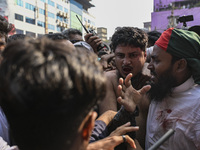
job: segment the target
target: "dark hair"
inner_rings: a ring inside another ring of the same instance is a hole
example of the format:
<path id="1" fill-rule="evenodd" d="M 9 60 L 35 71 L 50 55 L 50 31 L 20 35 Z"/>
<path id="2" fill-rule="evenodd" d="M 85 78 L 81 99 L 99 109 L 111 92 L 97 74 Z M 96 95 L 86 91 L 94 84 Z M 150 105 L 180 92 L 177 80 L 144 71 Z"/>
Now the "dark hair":
<path id="1" fill-rule="evenodd" d="M 3 53 L 3 60 L 0 69 L 0 101 L 9 123 L 11 132 L 17 145 L 19 146 L 20 150 L 39 150 L 43 149 L 54 150 L 63 150 L 70 147 L 80 125 L 85 117 L 97 103 L 101 99 L 105 96 L 106 86 L 106 79 L 102 70 L 102 67 L 96 59 L 96 55 L 94 54 L 72 49 L 61 43 L 57 44 L 53 41 L 46 38 L 34 40 L 20 40 L 8 44 Z"/>
<path id="2" fill-rule="evenodd" d="M 53 33 L 51 34 L 46 34 L 45 36 L 52 40 L 69 40 L 68 37 L 61 33 Z"/>
<path id="3" fill-rule="evenodd" d="M 153 31 L 151 31 L 147 33 L 148 35 L 148 42 L 150 46 L 153 46 L 158 39 L 161 35 L 161 33 L 155 30 Z"/>
<path id="4" fill-rule="evenodd" d="M 112 50 L 115 51 L 115 50 L 118 45 L 129 46 L 138 47 L 142 49 L 144 51 L 146 50 L 148 38 L 146 33 L 142 30 L 138 28 L 134 27 L 120 27 L 122 28 L 118 28 L 113 35 L 111 40 L 111 44 L 110 45 Z"/>
<path id="5" fill-rule="evenodd" d="M 68 29 L 63 31 L 62 34 L 63 34 L 68 37 L 68 39 L 72 40 L 71 39 L 71 35 L 77 34 L 81 36 L 82 36 L 82 32 L 80 30 L 72 28 L 70 28 Z"/>
<path id="6" fill-rule="evenodd" d="M 197 26 L 193 26 L 188 29 L 188 31 L 192 31 L 196 33 L 200 36 L 200 25 L 195 25 Z"/>
<path id="7" fill-rule="evenodd" d="M 15 29 L 14 25 L 8 22 L 4 17 L 0 15 L 0 31 L 1 35 L 0 33 L 1 36 L 5 36 L 6 40 L 7 43 L 7 39 L 8 37 L 7 36 L 10 31 L 14 29 Z"/>
<path id="8" fill-rule="evenodd" d="M 8 37 L 8 43 L 12 42 L 13 41 L 21 39 L 21 40 L 26 39 L 24 38 L 28 36 L 27 35 L 21 34 L 15 34 Z M 30 36 L 29 37 L 30 39 Z"/>

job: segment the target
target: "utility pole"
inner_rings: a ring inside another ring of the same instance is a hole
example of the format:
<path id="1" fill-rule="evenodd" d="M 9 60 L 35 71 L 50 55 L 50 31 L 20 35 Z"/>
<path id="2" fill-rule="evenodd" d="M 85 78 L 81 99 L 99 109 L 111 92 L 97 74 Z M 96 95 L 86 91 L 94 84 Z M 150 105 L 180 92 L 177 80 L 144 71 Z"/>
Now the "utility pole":
<path id="1" fill-rule="evenodd" d="M 176 17 L 174 15 L 174 3 L 170 3 L 171 7 L 172 7 L 171 14 L 168 18 L 169 23 L 168 24 L 168 28 L 175 28 L 176 26 Z"/>

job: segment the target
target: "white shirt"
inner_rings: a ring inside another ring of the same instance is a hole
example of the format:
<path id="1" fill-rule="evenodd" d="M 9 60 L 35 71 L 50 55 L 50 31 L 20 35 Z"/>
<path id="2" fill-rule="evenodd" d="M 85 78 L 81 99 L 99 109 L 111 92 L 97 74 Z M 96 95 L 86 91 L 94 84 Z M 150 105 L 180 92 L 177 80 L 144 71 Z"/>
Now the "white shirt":
<path id="1" fill-rule="evenodd" d="M 145 148 L 147 149 L 150 147 L 159 139 L 171 128 L 175 130 L 175 133 L 162 145 L 161 145 L 159 149 L 166 150 L 193 150 L 200 149 L 200 85 L 195 84 L 193 78 L 191 78 L 179 86 L 174 89 L 172 95 L 166 98 L 161 102 L 151 102 L 148 115 L 147 124 L 146 139 Z"/>
<path id="2" fill-rule="evenodd" d="M 9 128 L 7 120 L 5 115 L 1 107 L 0 108 L 0 137 L 1 137 L 9 144 L 10 144 L 9 137 Z"/>
<path id="3" fill-rule="evenodd" d="M 5 142 L 2 138 L 1 136 L 0 139 L 0 150 L 19 150 L 17 146 L 13 146 L 11 147 L 6 143 L 8 142 Z"/>

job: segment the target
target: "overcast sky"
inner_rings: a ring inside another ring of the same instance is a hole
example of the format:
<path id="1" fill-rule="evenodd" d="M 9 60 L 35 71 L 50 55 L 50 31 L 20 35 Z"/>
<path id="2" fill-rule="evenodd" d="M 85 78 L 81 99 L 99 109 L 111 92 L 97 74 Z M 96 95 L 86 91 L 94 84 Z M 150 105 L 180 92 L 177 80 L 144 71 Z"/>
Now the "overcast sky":
<path id="1" fill-rule="evenodd" d="M 151 21 L 151 12 L 153 12 L 153 0 L 93 0 L 90 2 L 96 6 L 94 7 L 89 9 L 89 11 L 95 18 L 97 28 L 98 27 L 106 27 L 108 31 L 108 37 L 112 36 L 113 32 L 114 34 L 114 29 L 119 26 L 132 26 L 136 27 L 143 28 L 143 22 L 147 22 Z"/>

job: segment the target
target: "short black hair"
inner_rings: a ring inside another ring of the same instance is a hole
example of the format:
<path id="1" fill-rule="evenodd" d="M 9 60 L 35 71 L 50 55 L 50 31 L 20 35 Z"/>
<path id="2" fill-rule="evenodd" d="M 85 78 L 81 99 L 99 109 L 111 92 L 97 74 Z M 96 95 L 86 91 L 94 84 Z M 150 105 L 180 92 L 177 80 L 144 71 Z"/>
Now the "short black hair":
<path id="1" fill-rule="evenodd" d="M 15 29 L 14 25 L 10 23 L 5 19 L 7 18 L 4 18 L 4 17 L 0 15 L 0 34 L 1 36 L 5 36 L 6 40 L 7 43 L 7 39 L 8 37 L 7 38 L 8 33 L 14 29 Z"/>
<path id="2" fill-rule="evenodd" d="M 62 34 L 63 34 L 69 38 L 67 39 L 71 39 L 70 36 L 70 35 L 74 34 L 72 35 L 77 34 L 81 36 L 82 36 L 82 32 L 80 30 L 72 28 L 70 28 L 68 29 L 63 31 Z"/>
<path id="3" fill-rule="evenodd" d="M 114 52 L 118 45 L 126 46 L 130 46 L 137 47 L 141 48 L 141 50 L 145 51 L 147 46 L 148 38 L 146 33 L 142 30 L 138 28 L 134 27 L 118 27 L 116 31 L 115 32 L 112 37 L 110 47 Z"/>
<path id="4" fill-rule="evenodd" d="M 45 34 L 45 36 L 52 40 L 69 40 L 69 38 L 63 34 L 61 33 L 52 33 L 48 34 Z"/>
<path id="5" fill-rule="evenodd" d="M 153 46 L 158 39 L 161 35 L 161 33 L 155 30 L 153 31 L 147 32 L 148 36 L 148 43 L 151 45 L 149 46 Z"/>
<path id="6" fill-rule="evenodd" d="M 191 27 L 187 30 L 189 31 L 192 31 L 196 33 L 200 36 L 200 25 L 196 25 Z"/>
<path id="7" fill-rule="evenodd" d="M 8 37 L 8 41 L 7 42 L 9 43 L 13 41 L 21 39 L 22 40 L 26 38 L 24 37 L 29 37 L 29 38 L 31 37 L 24 34 L 15 34 L 13 35 L 12 35 Z"/>
<path id="8" fill-rule="evenodd" d="M 8 120 L 13 137 L 20 150 L 42 150 L 46 149 L 51 150 L 63 150 L 71 147 L 72 142 L 77 134 L 80 125 L 85 117 L 98 102 L 105 96 L 106 88 L 106 79 L 103 72 L 102 67 L 98 61 L 95 54 L 77 50 L 77 51 L 61 43 L 59 44 L 47 38 L 40 38 L 42 39 L 30 40 L 28 39 L 15 41 L 8 44 L 2 54 L 4 58 L 0 67 L 0 103 Z"/>

